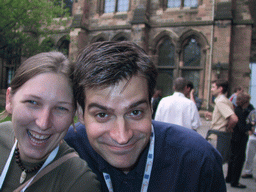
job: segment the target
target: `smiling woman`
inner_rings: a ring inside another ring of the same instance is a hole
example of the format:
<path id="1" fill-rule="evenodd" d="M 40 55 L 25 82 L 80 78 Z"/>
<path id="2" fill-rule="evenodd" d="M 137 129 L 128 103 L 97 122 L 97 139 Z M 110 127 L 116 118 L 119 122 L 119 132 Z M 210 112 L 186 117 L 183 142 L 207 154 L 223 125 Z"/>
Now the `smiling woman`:
<path id="1" fill-rule="evenodd" d="M 1 155 L 0 164 L 1 175 L 0 180 L 0 188 L 1 192 L 10 191 L 99 191 L 99 183 L 94 175 L 87 165 L 85 161 L 81 160 L 78 156 L 63 140 L 69 127 L 74 121 L 76 107 L 73 94 L 72 85 L 72 67 L 65 56 L 59 52 L 50 52 L 36 55 L 25 61 L 16 72 L 15 76 L 6 92 L 6 104 L 4 114 L 11 114 L 11 122 L 4 122 L 0 124 L 0 151 Z M 69 170 L 64 168 L 69 166 Z"/>

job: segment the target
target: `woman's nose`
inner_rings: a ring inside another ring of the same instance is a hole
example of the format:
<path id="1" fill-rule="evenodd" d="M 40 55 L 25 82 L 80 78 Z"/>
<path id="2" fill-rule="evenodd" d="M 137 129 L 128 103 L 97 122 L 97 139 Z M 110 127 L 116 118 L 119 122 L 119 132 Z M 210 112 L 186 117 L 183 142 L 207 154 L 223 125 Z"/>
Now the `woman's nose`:
<path id="1" fill-rule="evenodd" d="M 39 129 L 45 130 L 51 127 L 52 125 L 51 118 L 52 120 L 51 114 L 51 110 L 47 109 L 43 109 L 45 110 L 42 110 L 42 112 L 38 114 L 38 116 L 36 120 L 36 124 L 41 128 Z"/>

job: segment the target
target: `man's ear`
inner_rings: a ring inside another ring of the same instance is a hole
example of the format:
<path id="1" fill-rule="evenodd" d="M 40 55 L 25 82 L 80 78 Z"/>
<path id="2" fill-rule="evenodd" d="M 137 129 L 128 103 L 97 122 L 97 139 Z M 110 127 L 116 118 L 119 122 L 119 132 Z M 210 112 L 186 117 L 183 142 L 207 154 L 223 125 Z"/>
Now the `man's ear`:
<path id="1" fill-rule="evenodd" d="M 12 98 L 11 91 L 11 87 L 9 87 L 6 92 L 6 104 L 5 108 L 8 113 L 11 114 L 12 114 Z"/>
<path id="2" fill-rule="evenodd" d="M 77 114 L 79 122 L 82 122 L 80 123 L 84 124 L 84 119 L 82 107 L 78 104 L 77 107 Z"/>
<path id="3" fill-rule="evenodd" d="M 223 92 L 223 87 L 221 85 L 219 88 L 221 92 L 222 94 Z"/>

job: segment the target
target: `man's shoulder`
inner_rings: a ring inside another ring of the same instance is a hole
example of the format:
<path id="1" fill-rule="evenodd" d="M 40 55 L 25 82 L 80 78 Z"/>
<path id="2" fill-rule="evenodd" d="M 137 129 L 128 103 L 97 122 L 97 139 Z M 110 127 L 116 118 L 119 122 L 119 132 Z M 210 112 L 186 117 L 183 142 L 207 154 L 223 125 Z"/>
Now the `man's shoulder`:
<path id="1" fill-rule="evenodd" d="M 153 121 L 153 124 L 156 136 L 155 143 L 156 156 L 159 161 L 167 162 L 173 158 L 180 159 L 188 158 L 189 159 L 200 160 L 200 158 L 210 158 L 213 162 L 215 158 L 221 159 L 219 154 L 216 150 L 208 141 L 195 131 L 178 125 L 165 123 L 156 121 Z"/>
<path id="2" fill-rule="evenodd" d="M 217 99 L 216 97 L 215 104 L 218 105 L 220 107 L 224 104 L 230 106 L 233 110 L 233 104 L 232 103 L 226 96 L 223 95 L 219 96 Z"/>
<path id="3" fill-rule="evenodd" d="M 185 102 L 192 102 L 192 101 L 184 96 L 185 95 L 179 92 L 176 92 L 172 95 L 167 96 L 163 98 L 162 98 L 160 102 L 162 101 L 163 102 L 180 101 Z"/>
<path id="4" fill-rule="evenodd" d="M 85 126 L 79 122 L 79 123 L 74 124 L 76 125 L 74 126 L 76 127 L 70 126 L 66 135 L 64 139 L 69 143 L 75 140 L 80 140 L 78 139 L 82 140 L 86 138 L 87 138 L 86 129 L 85 131 Z"/>
<path id="5" fill-rule="evenodd" d="M 185 127 L 174 124 L 172 124 L 156 121 L 151 122 L 153 123 L 154 129 L 156 133 L 156 140 L 158 140 L 158 138 L 163 139 L 164 139 L 166 145 L 174 145 L 176 144 L 177 146 L 181 145 L 184 147 L 194 147 L 198 145 L 199 147 L 201 144 L 205 144 L 210 147 L 211 146 L 202 136 L 195 131 L 191 129 L 185 128 Z"/>

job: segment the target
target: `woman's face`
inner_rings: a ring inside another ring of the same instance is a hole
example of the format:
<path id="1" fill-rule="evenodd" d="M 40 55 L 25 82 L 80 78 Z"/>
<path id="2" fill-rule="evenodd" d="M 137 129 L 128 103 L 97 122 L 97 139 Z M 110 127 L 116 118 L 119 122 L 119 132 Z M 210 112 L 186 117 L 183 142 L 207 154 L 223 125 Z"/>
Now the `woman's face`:
<path id="1" fill-rule="evenodd" d="M 30 79 L 17 90 L 15 94 L 11 95 L 11 88 L 8 88 L 6 96 L 6 109 L 12 116 L 13 129 L 18 143 L 21 159 L 28 162 L 36 162 L 47 158 L 51 152 L 61 141 L 64 137 L 70 125 L 73 121 L 73 118 L 75 113 L 72 88 L 67 78 L 63 75 L 52 73 L 42 73 Z"/>

